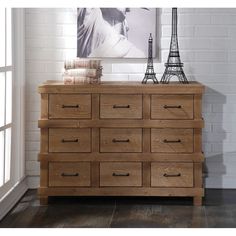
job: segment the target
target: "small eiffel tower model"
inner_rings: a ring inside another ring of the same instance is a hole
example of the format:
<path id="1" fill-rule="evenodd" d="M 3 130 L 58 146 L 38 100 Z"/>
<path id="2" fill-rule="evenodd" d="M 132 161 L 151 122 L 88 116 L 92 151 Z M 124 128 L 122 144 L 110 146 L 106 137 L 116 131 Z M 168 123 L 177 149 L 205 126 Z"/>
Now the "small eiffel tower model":
<path id="1" fill-rule="evenodd" d="M 152 48 L 152 44 L 153 40 L 152 35 L 151 33 L 148 41 L 148 60 L 146 72 L 144 77 L 142 81 L 143 84 L 146 84 L 148 80 L 152 80 L 155 84 L 158 84 L 158 81 L 156 77 L 156 73 L 154 71 L 153 65 Z"/>
<path id="2" fill-rule="evenodd" d="M 176 76 L 179 80 L 179 82 L 184 83 L 188 83 L 188 81 L 183 70 L 183 63 L 181 63 L 179 51 L 177 33 L 177 8 L 172 8 L 172 33 L 171 38 L 170 49 L 168 59 L 166 64 L 165 62 L 165 71 L 162 77 L 160 82 L 165 84 L 170 82 L 171 77 Z"/>

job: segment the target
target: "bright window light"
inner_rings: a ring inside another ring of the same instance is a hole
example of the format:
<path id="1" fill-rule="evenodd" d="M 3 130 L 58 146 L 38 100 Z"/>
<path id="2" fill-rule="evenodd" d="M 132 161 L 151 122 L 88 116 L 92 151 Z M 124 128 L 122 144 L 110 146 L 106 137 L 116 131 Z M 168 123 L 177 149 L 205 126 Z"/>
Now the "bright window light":
<path id="1" fill-rule="evenodd" d="M 0 127 L 4 125 L 5 123 L 5 72 L 0 73 Z"/>
<path id="2" fill-rule="evenodd" d="M 7 8 L 6 13 L 7 13 L 6 18 L 6 64 L 7 66 L 11 66 L 12 64 L 12 13 L 11 8 Z"/>
<path id="3" fill-rule="evenodd" d="M 0 188 L 4 183 L 4 158 L 5 160 L 4 155 L 4 131 L 0 131 Z"/>
<path id="4" fill-rule="evenodd" d="M 11 9 L 0 8 L 0 191 L 2 186 L 4 186 L 11 178 L 11 147 L 12 127 L 12 89 L 13 85 L 12 76 L 12 16 Z"/>
<path id="5" fill-rule="evenodd" d="M 6 132 L 5 135 L 5 181 L 4 181 L 5 183 L 9 181 L 10 179 L 10 171 L 11 167 L 10 169 L 11 159 L 11 128 L 9 128 L 4 132 Z"/>
<path id="6" fill-rule="evenodd" d="M 9 71 L 7 72 L 6 73 L 6 124 L 8 124 L 12 122 L 12 73 L 13 72 Z"/>
<path id="7" fill-rule="evenodd" d="M 0 38 L 0 67 L 5 66 L 5 37 L 6 39 L 5 30 L 5 22 L 6 24 L 5 16 L 6 18 L 5 13 L 5 8 L 1 8 L 0 6 L 0 29 L 1 33 Z"/>

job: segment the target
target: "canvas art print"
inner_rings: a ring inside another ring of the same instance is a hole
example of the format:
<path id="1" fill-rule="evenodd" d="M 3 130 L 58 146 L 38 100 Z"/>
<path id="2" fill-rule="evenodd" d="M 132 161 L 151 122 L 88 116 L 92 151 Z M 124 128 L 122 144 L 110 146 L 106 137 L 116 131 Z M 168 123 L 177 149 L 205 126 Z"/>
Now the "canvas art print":
<path id="1" fill-rule="evenodd" d="M 156 40 L 156 30 L 157 12 L 156 8 L 77 8 L 77 56 L 83 58 L 91 57 L 92 58 L 147 58 L 148 53 L 147 51 L 148 39 L 151 32 L 153 36 L 153 57 L 156 57 L 157 53 Z"/>

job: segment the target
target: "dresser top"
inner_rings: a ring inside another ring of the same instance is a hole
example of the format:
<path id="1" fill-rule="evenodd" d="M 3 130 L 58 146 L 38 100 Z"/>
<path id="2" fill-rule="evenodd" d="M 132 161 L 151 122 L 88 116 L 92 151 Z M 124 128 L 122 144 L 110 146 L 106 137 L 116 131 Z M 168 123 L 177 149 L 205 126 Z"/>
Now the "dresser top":
<path id="1" fill-rule="evenodd" d="M 131 94 L 202 94 L 204 90 L 204 85 L 198 82 L 194 81 L 190 81 L 189 84 L 182 84 L 178 82 L 171 82 L 168 84 L 154 84 L 152 83 L 142 84 L 141 81 L 126 81 L 102 82 L 99 84 L 86 84 L 66 85 L 61 81 L 49 80 L 44 83 L 38 87 L 38 92 L 41 93 L 102 93 Z"/>

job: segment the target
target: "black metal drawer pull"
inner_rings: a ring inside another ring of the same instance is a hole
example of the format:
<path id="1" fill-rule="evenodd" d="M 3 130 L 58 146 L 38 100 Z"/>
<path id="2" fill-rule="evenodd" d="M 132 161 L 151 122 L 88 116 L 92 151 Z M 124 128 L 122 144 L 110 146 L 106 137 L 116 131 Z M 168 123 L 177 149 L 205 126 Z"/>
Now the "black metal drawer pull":
<path id="1" fill-rule="evenodd" d="M 173 105 L 164 105 L 163 107 L 166 109 L 171 108 L 175 108 L 179 109 L 183 107 L 180 105 L 175 105 L 177 106 Z"/>
<path id="2" fill-rule="evenodd" d="M 69 140 L 63 139 L 62 140 L 63 143 L 70 142 L 79 142 L 79 140 L 77 139 L 70 139 L 72 140 L 67 139 Z"/>
<path id="3" fill-rule="evenodd" d="M 78 177 L 79 175 L 79 173 L 70 174 L 68 173 L 62 173 L 61 176 L 64 177 Z"/>
<path id="4" fill-rule="evenodd" d="M 176 140 L 170 140 L 164 139 L 163 142 L 166 143 L 180 143 L 182 141 L 180 139 Z"/>
<path id="5" fill-rule="evenodd" d="M 62 108 L 79 108 L 79 107 L 78 103 L 77 105 L 62 105 Z"/>
<path id="6" fill-rule="evenodd" d="M 180 177 L 181 175 L 181 173 L 175 174 L 168 174 L 166 173 L 162 176 L 167 177 Z"/>
<path id="7" fill-rule="evenodd" d="M 130 176 L 130 174 L 128 173 L 114 173 L 111 175 L 116 176 Z"/>
<path id="8" fill-rule="evenodd" d="M 116 108 L 130 108 L 130 105 L 113 105 L 114 110 Z"/>
<path id="9" fill-rule="evenodd" d="M 115 137 L 112 141 L 113 143 L 120 142 L 129 142 L 131 140 L 127 139 L 123 139 L 125 140 L 119 139 L 115 139 Z"/>

